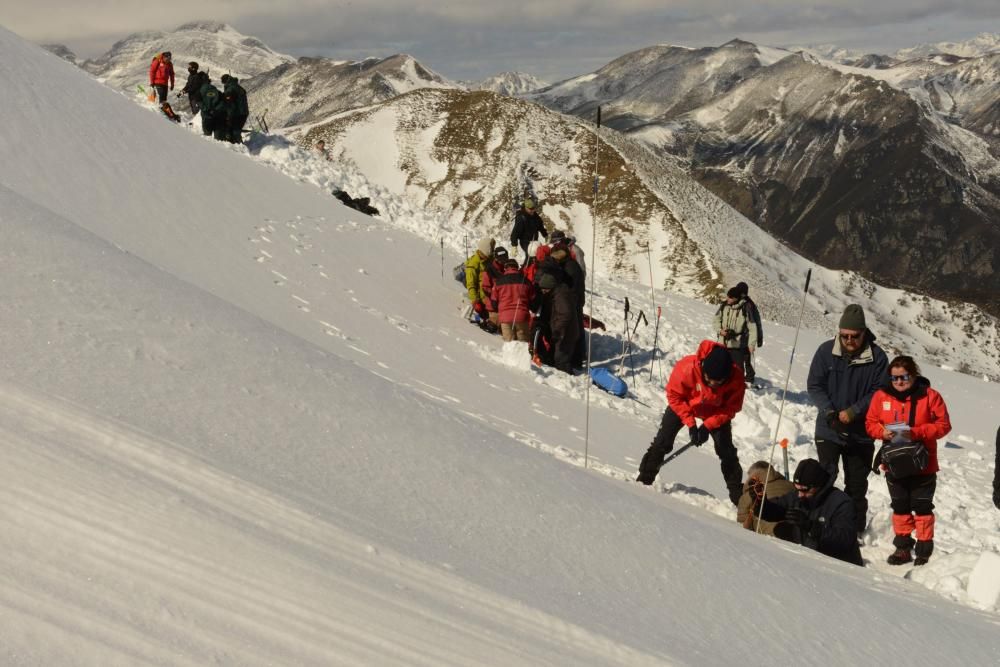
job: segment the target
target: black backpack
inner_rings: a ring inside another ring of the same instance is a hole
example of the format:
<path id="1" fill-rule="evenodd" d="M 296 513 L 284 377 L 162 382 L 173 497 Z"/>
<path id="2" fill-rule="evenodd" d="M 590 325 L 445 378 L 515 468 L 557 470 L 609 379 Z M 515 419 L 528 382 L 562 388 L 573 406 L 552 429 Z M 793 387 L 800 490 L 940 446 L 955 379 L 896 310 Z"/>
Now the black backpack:
<path id="1" fill-rule="evenodd" d="M 901 479 L 915 475 L 921 472 L 929 464 L 929 452 L 924 444 L 918 440 L 914 442 L 885 443 L 880 450 L 878 458 L 885 466 L 889 475 L 896 479 Z M 916 396 L 911 396 L 911 406 L 908 424 L 912 428 L 915 422 L 916 406 L 917 400 Z"/>
<path id="2" fill-rule="evenodd" d="M 211 117 L 220 112 L 223 104 L 223 100 L 221 92 L 212 84 L 206 84 L 201 91 L 202 102 L 201 107 L 202 115 Z"/>

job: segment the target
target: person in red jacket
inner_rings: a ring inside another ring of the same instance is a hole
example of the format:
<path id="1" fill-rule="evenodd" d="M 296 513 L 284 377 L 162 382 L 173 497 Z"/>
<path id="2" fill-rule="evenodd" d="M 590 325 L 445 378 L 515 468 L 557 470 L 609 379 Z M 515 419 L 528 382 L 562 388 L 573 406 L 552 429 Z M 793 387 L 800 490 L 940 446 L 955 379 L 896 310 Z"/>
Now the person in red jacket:
<path id="1" fill-rule="evenodd" d="M 745 387 L 743 370 L 735 364 L 725 347 L 713 341 L 703 340 L 696 354 L 682 358 L 672 371 L 666 389 L 668 404 L 658 431 L 640 464 L 637 481 L 649 485 L 653 483 L 664 458 L 673 448 L 674 441 L 682 427 L 688 427 L 690 440 L 698 447 L 712 437 L 731 502 L 736 506 L 742 493 L 742 470 L 732 438 L 731 421 L 743 406 Z M 696 419 L 702 419 L 702 424 L 698 427 Z"/>
<path id="2" fill-rule="evenodd" d="M 503 275 L 505 265 L 508 259 L 508 252 L 506 248 L 499 246 L 494 249 L 492 257 L 487 261 L 480 275 L 481 292 L 489 297 L 483 302 L 487 313 L 487 318 L 484 328 L 491 333 L 496 333 L 500 331 L 496 301 L 491 295 L 496 281 Z"/>
<path id="3" fill-rule="evenodd" d="M 156 91 L 158 95 L 160 106 L 166 101 L 168 85 L 171 91 L 174 87 L 174 71 L 172 63 L 172 55 L 170 51 L 166 51 L 161 54 L 156 55 L 152 60 L 149 71 L 149 84 Z"/>
<path id="4" fill-rule="evenodd" d="M 504 341 L 516 340 L 529 343 L 530 306 L 536 296 L 534 286 L 520 271 L 516 260 L 508 259 L 503 275 L 496 280 L 490 298 L 496 303 L 501 334 Z"/>
<path id="5" fill-rule="evenodd" d="M 933 511 L 933 498 L 938 470 L 937 441 L 951 431 L 951 424 L 947 408 L 940 394 L 930 387 L 930 382 L 920 375 L 920 369 L 910 356 L 898 356 L 889 363 L 889 382 L 873 394 L 864 425 L 869 436 L 887 443 L 893 440 L 922 442 L 928 453 L 928 464 L 916 474 L 898 480 L 886 472 L 886 480 L 891 499 L 895 550 L 886 561 L 893 566 L 911 562 L 911 550 L 916 554 L 915 565 L 924 565 L 932 554 L 935 518 Z M 916 531 L 915 549 L 912 533 Z"/>

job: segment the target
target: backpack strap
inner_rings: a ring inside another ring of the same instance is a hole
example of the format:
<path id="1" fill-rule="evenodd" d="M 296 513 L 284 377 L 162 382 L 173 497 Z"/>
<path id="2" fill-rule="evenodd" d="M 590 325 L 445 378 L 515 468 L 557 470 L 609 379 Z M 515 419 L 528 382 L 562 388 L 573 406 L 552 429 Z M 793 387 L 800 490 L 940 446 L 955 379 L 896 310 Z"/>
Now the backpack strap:
<path id="1" fill-rule="evenodd" d="M 909 415 L 908 424 L 911 428 L 915 425 L 916 412 L 917 404 L 917 397 L 915 394 L 911 394 L 911 406 Z"/>

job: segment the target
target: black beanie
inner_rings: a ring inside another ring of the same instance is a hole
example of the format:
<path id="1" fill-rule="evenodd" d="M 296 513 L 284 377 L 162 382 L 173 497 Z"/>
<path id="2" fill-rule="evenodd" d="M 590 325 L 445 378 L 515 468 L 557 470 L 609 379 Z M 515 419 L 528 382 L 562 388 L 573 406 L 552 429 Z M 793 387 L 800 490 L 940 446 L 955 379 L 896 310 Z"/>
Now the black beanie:
<path id="1" fill-rule="evenodd" d="M 815 459 L 808 458 L 801 461 L 796 468 L 793 478 L 793 483 L 810 488 L 823 487 L 829 479 L 829 472 Z"/>
<path id="2" fill-rule="evenodd" d="M 507 248 L 502 247 L 496 247 L 493 254 L 494 258 L 501 263 L 505 262 L 509 257 Z"/>
<path id="3" fill-rule="evenodd" d="M 748 296 L 748 292 L 749 290 L 748 286 L 746 282 L 739 282 L 735 287 L 739 294 L 743 296 Z"/>
<path id="4" fill-rule="evenodd" d="M 738 287 L 733 287 L 728 290 L 727 294 L 727 298 L 740 299 L 742 295 Z"/>
<path id="5" fill-rule="evenodd" d="M 731 373 L 733 362 L 729 353 L 723 346 L 715 346 L 702 362 L 702 372 L 704 377 L 715 381 L 728 379 Z"/>

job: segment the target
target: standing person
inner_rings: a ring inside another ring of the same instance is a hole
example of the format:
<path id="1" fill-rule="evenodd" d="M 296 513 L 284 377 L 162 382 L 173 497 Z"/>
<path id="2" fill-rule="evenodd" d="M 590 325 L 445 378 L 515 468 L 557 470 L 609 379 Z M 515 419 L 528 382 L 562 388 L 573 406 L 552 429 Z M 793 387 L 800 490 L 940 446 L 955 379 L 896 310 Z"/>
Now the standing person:
<path id="1" fill-rule="evenodd" d="M 757 461 L 748 468 L 747 478 L 737 505 L 737 521 L 745 528 L 768 535 L 772 535 L 775 522 L 763 520 L 758 518 L 760 499 L 766 495 L 766 499 L 773 499 L 795 491 L 795 486 L 766 461 Z"/>
<path id="2" fill-rule="evenodd" d="M 224 106 L 226 110 L 225 139 L 232 143 L 242 143 L 242 131 L 249 115 L 249 111 L 246 91 L 239 83 L 238 79 L 226 73 L 220 78 L 224 86 L 223 94 Z"/>
<path id="3" fill-rule="evenodd" d="M 996 440 L 995 453 L 996 460 L 995 463 L 995 469 L 993 485 L 993 501 L 996 508 L 1000 510 L 1000 428 L 998 428 Z"/>
<path id="4" fill-rule="evenodd" d="M 200 112 L 202 123 L 203 134 L 206 136 L 215 136 L 219 130 L 217 128 L 223 124 L 224 120 L 222 104 L 222 94 L 211 82 L 210 78 L 206 75 L 204 84 L 199 91 L 199 95 L 201 99 L 201 107 Z"/>
<path id="5" fill-rule="evenodd" d="M 179 95 L 186 95 L 189 103 L 189 107 L 192 115 L 197 114 L 201 107 L 201 88 L 209 81 L 207 73 L 199 71 L 199 64 L 192 60 L 188 65 L 187 70 L 189 75 L 184 87 Z"/>
<path id="6" fill-rule="evenodd" d="M 777 521 L 773 529 L 774 536 L 780 539 L 799 544 L 834 558 L 860 566 L 864 565 L 856 537 L 853 500 L 844 492 L 834 486 L 835 476 L 831 470 L 814 459 L 807 458 L 799 463 L 793 476 L 794 490 L 783 496 L 773 499 L 769 497 L 763 500 L 762 520 Z"/>
<path id="7" fill-rule="evenodd" d="M 725 347 L 709 340 L 703 340 L 695 354 L 685 357 L 679 361 L 671 373 L 666 389 L 668 404 L 658 431 L 640 464 L 637 481 L 650 486 L 654 481 L 664 457 L 672 451 L 675 439 L 682 427 L 688 427 L 690 441 L 698 447 L 712 437 L 731 502 L 737 506 L 743 491 L 742 471 L 732 437 L 731 421 L 742 408 L 745 391 L 745 385 L 742 370 L 734 364 Z M 701 426 L 697 426 L 697 418 L 702 420 Z"/>
<path id="8" fill-rule="evenodd" d="M 902 441 L 921 442 L 927 450 L 927 463 L 922 469 L 909 476 L 897 478 L 887 470 L 885 476 L 891 500 L 895 552 L 888 557 L 887 562 L 893 566 L 911 562 L 911 550 L 916 554 L 915 565 L 925 565 L 933 551 L 933 541 L 935 520 L 933 500 L 938 469 L 937 439 L 944 437 L 951 429 L 949 414 L 941 395 L 931 387 L 928 379 L 920 375 L 920 369 L 910 356 L 898 356 L 889 363 L 888 383 L 874 393 L 866 418 L 866 430 L 871 437 L 889 443 L 895 438 Z M 889 428 L 893 425 L 902 430 L 897 433 Z M 916 531 L 915 549 L 912 533 Z"/>
<path id="9" fill-rule="evenodd" d="M 502 336 L 504 341 L 516 340 L 529 343 L 530 306 L 535 297 L 535 290 L 533 285 L 519 269 L 517 261 L 513 259 L 508 259 L 502 276 L 496 280 L 490 297 L 497 303 L 498 319 Z"/>
<path id="10" fill-rule="evenodd" d="M 149 84 L 156 91 L 160 105 L 167 101 L 167 89 L 173 90 L 174 86 L 175 78 L 172 62 L 172 55 L 170 51 L 166 51 L 153 57 L 149 71 Z"/>
<path id="11" fill-rule="evenodd" d="M 528 256 L 527 248 L 530 243 L 538 239 L 539 234 L 544 238 L 548 239 L 548 234 L 541 218 L 535 210 L 535 201 L 527 196 L 523 201 L 520 209 L 516 212 L 514 225 L 510 237 L 511 248 L 520 247 L 525 254 L 525 263 L 527 262 Z"/>
<path id="12" fill-rule="evenodd" d="M 755 373 L 752 363 L 752 354 L 760 346 L 761 330 L 759 314 L 738 286 L 730 289 L 725 299 L 716 312 L 714 323 L 718 341 L 724 345 L 730 353 L 734 362 L 744 370 L 746 383 L 752 384 L 755 378 Z"/>
<path id="13" fill-rule="evenodd" d="M 313 148 L 314 152 L 320 156 L 327 161 L 331 161 L 331 158 L 326 148 L 325 140 L 320 140 L 316 142 Z"/>
<path id="14" fill-rule="evenodd" d="M 874 442 L 865 429 L 864 419 L 875 391 L 884 384 L 888 361 L 885 353 L 875 342 L 875 335 L 867 328 L 863 308 L 856 303 L 846 307 L 840 319 L 837 337 L 820 345 L 812 360 L 807 381 L 808 392 L 818 411 L 815 435 L 819 462 L 836 470 L 842 458 L 844 471 L 844 490 L 854 500 L 856 527 L 859 537 L 866 527 L 868 478 L 874 453 Z"/>
<path id="15" fill-rule="evenodd" d="M 484 270 L 492 255 L 494 247 L 494 239 L 486 237 L 479 241 L 477 248 L 465 262 L 465 283 L 468 295 L 473 311 L 479 322 L 486 320 L 488 316 L 485 303 L 489 296 L 481 291 L 481 274 Z"/>
<path id="16" fill-rule="evenodd" d="M 548 365 L 553 366 L 559 370 L 572 375 L 572 359 L 578 334 L 575 303 L 571 290 L 566 284 L 559 282 L 552 274 L 546 273 L 541 275 L 538 283 L 541 296 L 541 307 L 540 314 L 535 323 L 536 330 L 549 342 L 551 350 L 542 345 L 534 348 L 534 352 Z"/>

